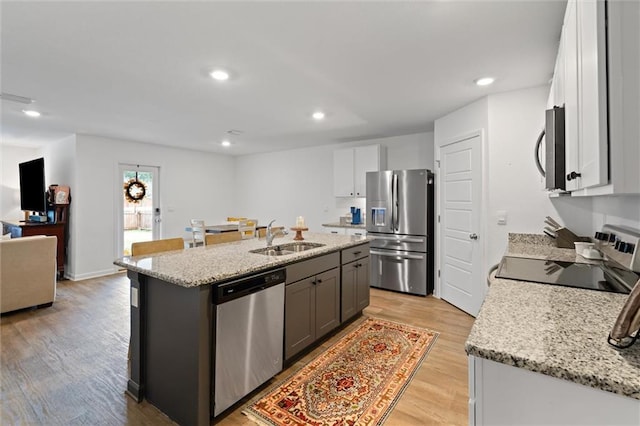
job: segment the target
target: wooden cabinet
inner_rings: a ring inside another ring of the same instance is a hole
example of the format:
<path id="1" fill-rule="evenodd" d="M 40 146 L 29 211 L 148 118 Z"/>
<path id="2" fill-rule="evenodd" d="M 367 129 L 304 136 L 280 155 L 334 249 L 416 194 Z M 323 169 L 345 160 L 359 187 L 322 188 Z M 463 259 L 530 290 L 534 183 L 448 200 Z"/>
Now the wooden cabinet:
<path id="1" fill-rule="evenodd" d="M 370 297 L 370 278 L 369 245 L 365 244 L 342 251 L 341 292 L 341 322 L 345 322 L 369 305 Z"/>
<path id="2" fill-rule="evenodd" d="M 40 235 L 53 236 L 57 237 L 57 245 L 56 249 L 57 261 L 57 270 L 60 275 L 64 277 L 64 271 L 66 259 L 66 223 L 23 223 L 7 221 L 2 221 L 4 231 L 10 233 L 13 238 L 25 237 L 29 236 Z"/>
<path id="3" fill-rule="evenodd" d="M 366 197 L 366 173 L 370 171 L 380 171 L 385 167 L 386 163 L 384 160 L 384 149 L 379 145 L 373 145 L 351 148 L 339 149 L 334 151 L 334 195 L 337 197 Z"/>
<path id="4" fill-rule="evenodd" d="M 340 294 L 339 253 L 333 253 L 328 255 L 297 263 L 287 267 L 287 283 L 285 291 L 285 338 L 284 359 L 289 359 L 340 325 Z"/>

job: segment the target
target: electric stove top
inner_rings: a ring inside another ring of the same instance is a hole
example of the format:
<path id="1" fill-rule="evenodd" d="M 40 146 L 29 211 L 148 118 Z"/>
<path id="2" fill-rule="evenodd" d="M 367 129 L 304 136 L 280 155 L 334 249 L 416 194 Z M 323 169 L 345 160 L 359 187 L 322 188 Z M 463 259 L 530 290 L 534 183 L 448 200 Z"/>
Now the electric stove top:
<path id="1" fill-rule="evenodd" d="M 524 281 L 586 289 L 628 294 L 640 277 L 640 275 L 625 268 L 613 261 L 603 261 L 596 264 L 589 264 L 504 256 L 497 270 L 496 277 Z"/>

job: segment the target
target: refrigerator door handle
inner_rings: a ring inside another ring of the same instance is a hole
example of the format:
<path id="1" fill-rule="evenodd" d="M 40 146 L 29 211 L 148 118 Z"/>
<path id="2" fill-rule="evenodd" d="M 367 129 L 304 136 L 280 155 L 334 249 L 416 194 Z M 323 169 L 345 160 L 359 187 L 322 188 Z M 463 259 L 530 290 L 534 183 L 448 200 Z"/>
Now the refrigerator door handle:
<path id="1" fill-rule="evenodd" d="M 392 174 L 392 178 L 390 182 L 391 204 L 391 219 L 390 228 L 391 232 L 394 232 L 395 220 L 395 200 L 394 185 L 395 175 Z"/>
<path id="2" fill-rule="evenodd" d="M 394 172 L 392 180 L 392 229 L 394 232 L 398 230 L 399 215 L 398 214 L 398 176 Z"/>
<path id="3" fill-rule="evenodd" d="M 375 255 L 390 257 L 392 257 L 402 259 L 412 259 L 421 260 L 425 258 L 426 257 L 422 255 L 406 254 L 388 253 L 375 250 L 370 250 L 370 254 Z"/>
<path id="4" fill-rule="evenodd" d="M 375 239 L 394 241 L 395 241 L 399 243 L 422 243 L 426 242 L 424 238 L 403 238 L 399 236 L 393 236 L 373 235 L 369 235 Z"/>

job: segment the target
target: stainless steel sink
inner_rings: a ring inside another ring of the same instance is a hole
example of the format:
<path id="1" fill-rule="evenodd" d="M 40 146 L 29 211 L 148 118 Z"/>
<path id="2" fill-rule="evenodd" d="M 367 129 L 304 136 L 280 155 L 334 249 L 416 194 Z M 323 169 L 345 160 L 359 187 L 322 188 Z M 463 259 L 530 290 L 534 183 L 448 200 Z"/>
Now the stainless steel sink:
<path id="1" fill-rule="evenodd" d="M 271 256 L 277 256 L 288 255 L 307 250 L 324 246 L 324 244 L 307 242 L 303 242 L 299 243 L 289 243 L 280 245 L 276 245 L 269 247 L 258 249 L 250 250 L 251 253 L 261 254 Z"/>

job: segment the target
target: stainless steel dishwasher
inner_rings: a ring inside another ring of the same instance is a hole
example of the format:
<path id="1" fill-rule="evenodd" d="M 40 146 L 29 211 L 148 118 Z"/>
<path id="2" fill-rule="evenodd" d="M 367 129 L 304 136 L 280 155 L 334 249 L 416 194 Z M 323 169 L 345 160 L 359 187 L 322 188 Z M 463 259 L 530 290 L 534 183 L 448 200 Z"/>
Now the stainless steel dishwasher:
<path id="1" fill-rule="evenodd" d="M 213 302 L 215 306 L 215 350 L 213 392 L 214 399 L 213 414 L 218 415 L 282 370 L 283 359 L 284 309 L 284 297 L 285 269 L 279 269 L 219 285 L 214 292 Z"/>

